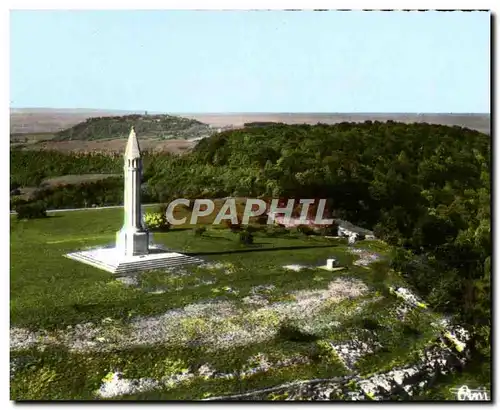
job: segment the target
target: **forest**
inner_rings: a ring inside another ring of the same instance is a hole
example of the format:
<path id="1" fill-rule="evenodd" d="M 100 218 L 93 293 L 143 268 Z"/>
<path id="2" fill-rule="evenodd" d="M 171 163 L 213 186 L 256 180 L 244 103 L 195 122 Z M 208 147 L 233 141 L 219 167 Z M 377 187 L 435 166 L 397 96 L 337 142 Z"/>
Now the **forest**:
<path id="1" fill-rule="evenodd" d="M 298 198 L 328 198 L 336 216 L 374 231 L 376 235 L 394 247 L 392 267 L 403 275 L 407 281 L 435 310 L 448 314 L 471 331 L 475 363 L 483 363 L 481 372 L 489 372 L 491 312 L 491 141 L 488 135 L 468 129 L 420 123 L 368 122 L 307 125 L 260 124 L 242 129 L 226 131 L 201 140 L 191 153 L 180 156 L 148 153 L 144 155 L 144 194 L 147 201 L 166 202 L 174 198 L 217 198 L 231 196 Z M 54 152 L 11 150 L 11 187 L 38 186 L 46 177 L 82 173 L 121 173 L 123 165 L 122 155 L 110 156 L 99 154 L 65 154 Z M 50 190 L 40 190 L 36 199 L 45 201 L 48 207 L 79 207 L 83 202 L 107 205 L 121 202 L 123 185 L 119 178 L 110 179 L 77 189 L 68 186 Z"/>

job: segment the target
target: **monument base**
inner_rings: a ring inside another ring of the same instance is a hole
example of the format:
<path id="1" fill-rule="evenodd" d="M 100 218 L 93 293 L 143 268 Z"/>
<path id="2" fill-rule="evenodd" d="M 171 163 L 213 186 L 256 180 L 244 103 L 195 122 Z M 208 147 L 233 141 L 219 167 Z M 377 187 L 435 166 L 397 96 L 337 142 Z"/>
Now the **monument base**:
<path id="1" fill-rule="evenodd" d="M 153 270 L 174 268 L 185 265 L 205 263 L 202 259 L 189 256 L 180 253 L 169 251 L 159 247 L 149 247 L 148 254 L 127 256 L 118 248 L 101 248 L 70 253 L 64 256 L 69 258 L 95 267 L 117 275 L 124 275 Z"/>
<path id="2" fill-rule="evenodd" d="M 123 254 L 131 256 L 136 255 L 143 255 L 148 254 L 149 238 L 149 233 L 146 231 L 142 231 L 126 230 L 122 229 L 116 233 L 116 248 L 120 250 Z"/>

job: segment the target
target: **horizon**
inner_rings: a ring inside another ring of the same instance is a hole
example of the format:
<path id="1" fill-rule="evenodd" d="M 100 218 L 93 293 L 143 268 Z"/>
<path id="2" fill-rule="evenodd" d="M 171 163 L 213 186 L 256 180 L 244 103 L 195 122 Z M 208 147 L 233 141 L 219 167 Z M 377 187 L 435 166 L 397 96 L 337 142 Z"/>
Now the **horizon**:
<path id="1" fill-rule="evenodd" d="M 270 115 L 282 114 L 305 115 L 343 115 L 347 114 L 352 115 L 486 115 L 491 116 L 491 112 L 374 112 L 329 112 L 325 111 L 319 112 L 301 112 L 285 111 L 263 112 L 253 111 L 241 112 L 183 112 L 146 110 L 142 109 L 124 109 L 102 108 L 83 108 L 61 107 L 12 107 L 11 105 L 10 110 L 23 110 L 27 111 L 46 110 L 59 111 L 106 112 L 122 112 L 127 113 L 131 112 L 138 113 L 142 112 L 148 115 L 173 114 L 174 115 L 189 115 L 193 114 L 206 115 Z"/>
<path id="2" fill-rule="evenodd" d="M 10 37 L 11 107 L 17 109 L 33 107 L 57 109 L 166 112 L 191 114 L 266 113 L 433 114 L 490 114 L 490 12 L 380 12 L 355 11 L 299 12 L 277 11 L 107 10 L 93 11 L 71 10 L 15 10 L 10 13 Z M 75 108 L 97 106 L 114 108 Z"/>

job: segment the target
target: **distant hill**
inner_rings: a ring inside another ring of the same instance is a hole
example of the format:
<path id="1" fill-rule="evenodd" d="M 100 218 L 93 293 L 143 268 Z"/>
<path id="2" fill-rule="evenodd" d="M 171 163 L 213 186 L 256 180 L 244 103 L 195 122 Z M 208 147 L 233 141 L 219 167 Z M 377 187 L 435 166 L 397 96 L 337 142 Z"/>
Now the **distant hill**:
<path id="1" fill-rule="evenodd" d="M 10 135 L 37 133 L 53 133 L 61 131 L 73 126 L 91 117 L 117 116 L 121 115 L 138 114 L 143 114 L 145 111 L 131 111 L 109 110 L 87 109 L 63 109 L 41 108 L 10 108 Z"/>
<path id="2" fill-rule="evenodd" d="M 319 123 L 328 124 L 334 124 L 346 122 L 362 123 L 366 121 L 382 121 L 380 122 L 392 121 L 406 123 L 425 123 L 452 126 L 457 126 L 479 131 L 490 135 L 490 114 L 486 113 L 225 113 L 183 113 L 182 117 L 194 119 L 210 125 L 215 128 L 241 128 L 250 123 L 267 123 L 265 122 L 292 124 L 315 124 Z"/>
<path id="3" fill-rule="evenodd" d="M 490 134 L 490 114 L 486 113 L 367 113 L 176 113 L 170 112 L 171 115 L 194 120 L 210 125 L 214 128 L 226 129 L 243 128 L 245 123 L 260 122 L 281 122 L 287 124 L 314 124 L 318 123 L 333 124 L 343 122 L 386 121 L 390 120 L 407 123 L 426 123 L 463 127 Z M 92 117 L 123 116 L 133 114 L 145 114 L 144 110 L 127 111 L 123 110 L 87 109 L 33 108 L 10 108 L 10 135 L 16 134 L 39 133 L 54 133 L 64 130 Z M 152 112 L 148 114 L 163 114 L 160 112 Z"/>
<path id="4" fill-rule="evenodd" d="M 142 138 L 177 139 L 187 139 L 198 138 L 208 136 L 213 132 L 210 126 L 199 121 L 170 115 L 147 115 L 131 114 L 133 115 L 98 117 L 90 118 L 69 128 L 55 133 L 54 141 L 83 140 L 87 141 L 109 139 L 119 139 L 127 136 L 132 126 Z"/>

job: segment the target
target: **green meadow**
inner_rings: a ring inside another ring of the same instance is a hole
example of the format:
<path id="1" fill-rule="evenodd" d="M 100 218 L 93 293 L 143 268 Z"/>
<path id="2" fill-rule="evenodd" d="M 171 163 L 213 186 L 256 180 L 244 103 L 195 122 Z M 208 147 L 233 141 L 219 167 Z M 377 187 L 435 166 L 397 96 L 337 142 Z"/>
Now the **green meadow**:
<path id="1" fill-rule="evenodd" d="M 95 399 L 198 400 L 215 396 L 238 394 L 283 383 L 316 378 L 331 378 L 353 374 L 368 375 L 417 361 L 416 353 L 432 341 L 438 332 L 429 324 L 438 317 L 429 310 L 416 311 L 401 320 L 393 313 L 402 302 L 386 290 L 392 285 L 405 285 L 399 275 L 389 269 L 389 247 L 380 241 L 362 241 L 354 246 L 379 255 L 380 260 L 366 267 L 353 264 L 359 256 L 350 251 L 346 241 L 264 227 L 256 228 L 252 245 L 240 244 L 237 234 L 225 228 L 208 225 L 203 235 L 196 235 L 192 226 L 179 226 L 166 233 L 153 233 L 154 241 L 174 250 L 199 257 L 207 263 L 168 271 L 152 271 L 133 277 L 119 278 L 90 266 L 65 258 L 65 254 L 83 248 L 112 244 L 122 222 L 122 209 L 52 213 L 45 219 L 19 221 L 11 216 L 11 302 L 11 400 L 91 400 Z M 374 330 L 383 349 L 364 355 L 350 368 L 327 346 L 332 343 L 373 337 Z M 136 387 L 105 394 L 99 392 L 118 373 Z M 331 257 L 336 258 L 341 269 L 330 271 L 319 268 Z M 302 265 L 302 270 L 286 269 L 286 265 Z"/>

